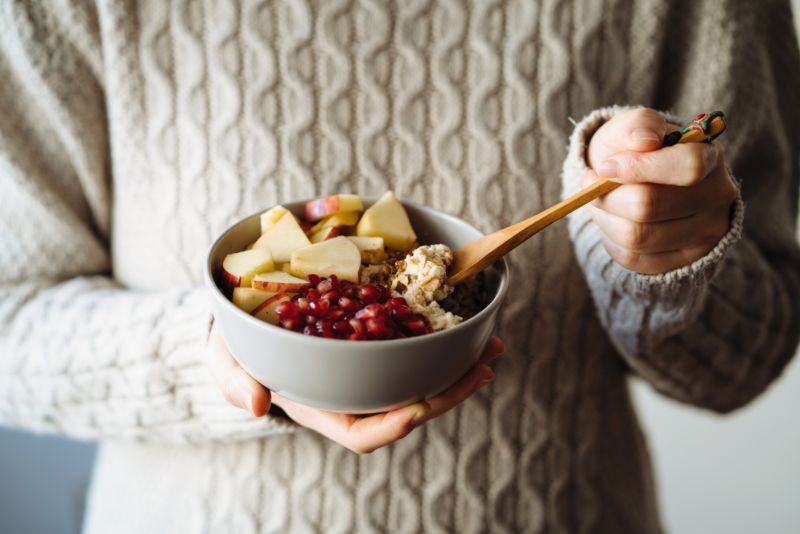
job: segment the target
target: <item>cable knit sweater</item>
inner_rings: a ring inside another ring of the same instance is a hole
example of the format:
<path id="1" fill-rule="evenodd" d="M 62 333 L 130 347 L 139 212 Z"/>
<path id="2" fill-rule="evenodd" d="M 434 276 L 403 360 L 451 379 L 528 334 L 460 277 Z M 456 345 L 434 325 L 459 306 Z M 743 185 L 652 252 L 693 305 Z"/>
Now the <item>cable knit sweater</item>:
<path id="1" fill-rule="evenodd" d="M 659 532 L 649 460 L 627 390 L 627 376 L 638 374 L 667 396 L 725 413 L 753 399 L 779 374 L 795 350 L 800 322 L 800 252 L 793 233 L 798 194 L 800 62 L 787 2 L 705 1 L 416 1 L 391 4 L 375 1 L 116 0 L 31 2 L 8 0 L 0 9 L 0 423 L 101 441 L 85 528 L 88 533 L 301 532 Z M 510 255 L 513 285 L 498 327 L 510 350 L 496 367 L 497 379 L 459 407 L 388 447 L 362 457 L 280 418 L 257 419 L 227 405 L 203 365 L 210 315 L 200 280 L 205 251 L 215 236 L 240 217 L 282 201 L 347 191 L 375 196 L 392 187 L 399 197 L 445 210 L 490 231 L 528 216 L 576 189 L 589 136 L 615 112 L 611 104 L 644 105 L 671 111 L 684 120 L 695 112 L 724 109 L 731 125 L 721 141 L 747 207 L 737 200 L 729 233 L 709 255 L 680 270 L 653 277 L 626 271 L 609 258 L 585 209 L 530 240 Z"/>

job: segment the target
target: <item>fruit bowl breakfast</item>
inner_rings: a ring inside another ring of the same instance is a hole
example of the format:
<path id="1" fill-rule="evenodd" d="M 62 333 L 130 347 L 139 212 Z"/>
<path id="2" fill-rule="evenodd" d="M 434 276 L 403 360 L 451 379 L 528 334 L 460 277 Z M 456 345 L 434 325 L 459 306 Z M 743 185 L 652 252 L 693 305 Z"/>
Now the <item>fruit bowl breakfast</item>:
<path id="1" fill-rule="evenodd" d="M 391 191 L 374 201 L 344 194 L 308 201 L 284 204 L 246 218 L 233 225 L 211 247 L 204 272 L 215 318 L 232 353 L 246 370 L 268 388 L 288 398 L 315 407 L 351 413 L 371 413 L 400 406 L 440 392 L 463 375 L 476 362 L 493 329 L 498 310 L 507 289 L 507 266 L 500 261 L 474 280 L 453 288 L 444 283 L 446 270 L 452 258 L 449 247 L 458 247 L 481 236 L 479 231 L 463 221 L 435 210 L 399 201 Z"/>

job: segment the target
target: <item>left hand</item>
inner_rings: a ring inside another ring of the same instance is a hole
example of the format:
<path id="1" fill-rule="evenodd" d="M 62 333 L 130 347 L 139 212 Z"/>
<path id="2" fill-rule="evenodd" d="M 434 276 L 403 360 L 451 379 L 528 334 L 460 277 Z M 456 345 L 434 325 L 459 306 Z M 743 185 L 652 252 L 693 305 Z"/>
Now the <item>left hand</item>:
<path id="1" fill-rule="evenodd" d="M 702 143 L 687 143 L 661 148 L 665 133 L 681 128 L 666 122 L 662 115 L 651 109 L 641 108 L 620 112 L 602 126 L 592 137 L 587 153 L 588 170 L 582 178 L 584 188 L 600 178 L 608 178 L 625 184 L 593 202 L 590 207 L 592 218 L 603 234 L 603 243 L 610 256 L 625 268 L 644 274 L 664 273 L 690 264 L 706 255 L 728 231 L 730 223 L 730 208 L 737 196 L 737 190 L 724 162 L 724 154 L 721 145 Z"/>

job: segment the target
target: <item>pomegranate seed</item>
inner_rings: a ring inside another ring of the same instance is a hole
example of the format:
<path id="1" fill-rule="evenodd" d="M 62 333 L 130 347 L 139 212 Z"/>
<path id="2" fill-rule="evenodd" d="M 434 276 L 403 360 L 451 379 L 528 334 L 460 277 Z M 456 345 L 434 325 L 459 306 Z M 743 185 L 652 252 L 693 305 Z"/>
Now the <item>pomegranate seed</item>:
<path id="1" fill-rule="evenodd" d="M 338 279 L 336 275 L 332 275 L 328 278 L 323 280 L 317 285 L 317 289 L 321 292 L 324 293 L 329 291 L 338 289 L 340 284 Z"/>
<path id="2" fill-rule="evenodd" d="M 366 334 L 365 333 L 365 328 L 364 324 L 361 320 L 353 318 L 348 321 L 348 322 L 354 333 L 362 335 Z"/>
<path id="3" fill-rule="evenodd" d="M 392 316 L 397 319 L 404 319 L 408 318 L 412 315 L 412 311 L 408 305 L 404 304 L 393 308 L 391 311 Z"/>
<path id="4" fill-rule="evenodd" d="M 383 320 L 376 318 L 370 318 L 365 320 L 365 327 L 369 338 L 376 339 L 385 339 L 391 337 L 393 332 Z"/>
<path id="5" fill-rule="evenodd" d="M 352 328 L 348 321 L 343 320 L 339 320 L 333 323 L 333 328 L 334 332 L 341 334 L 348 334 L 352 332 Z"/>
<path id="6" fill-rule="evenodd" d="M 403 324 L 407 329 L 416 334 L 420 334 L 425 332 L 427 326 L 423 320 L 418 318 L 411 318 L 413 319 L 406 320 Z"/>
<path id="7" fill-rule="evenodd" d="M 280 319 L 289 319 L 297 317 L 298 313 L 298 307 L 294 302 L 290 301 L 286 301 L 279 304 L 276 308 L 276 313 Z"/>
<path id="8" fill-rule="evenodd" d="M 311 286 L 311 287 L 315 287 L 320 282 L 320 278 L 318 275 L 314 274 L 310 274 L 307 279 Z"/>
<path id="9" fill-rule="evenodd" d="M 380 304 L 374 303 L 368 305 L 360 310 L 355 314 L 355 318 L 360 319 L 366 319 L 380 317 L 382 318 L 385 317 L 386 313 L 383 307 Z"/>
<path id="10" fill-rule="evenodd" d="M 358 288 L 358 296 L 362 303 L 367 304 L 372 303 L 378 301 L 381 294 L 379 287 L 375 284 L 366 284 Z"/>
<path id="11" fill-rule="evenodd" d="M 360 309 L 360 305 L 354 300 L 345 296 L 339 297 L 338 303 L 339 307 L 349 314 L 354 313 Z"/>
<path id="12" fill-rule="evenodd" d="M 299 312 L 303 314 L 307 314 L 310 312 L 309 307 L 309 300 L 303 297 L 297 298 L 296 305 Z"/>
<path id="13" fill-rule="evenodd" d="M 314 326 L 315 325 L 317 321 L 317 317 L 313 315 L 306 315 L 305 318 L 305 323 L 310 326 Z"/>
<path id="14" fill-rule="evenodd" d="M 352 340 L 365 340 L 366 336 L 364 334 L 355 332 L 350 334 L 347 337 L 347 339 Z"/>
<path id="15" fill-rule="evenodd" d="M 344 318 L 346 314 L 345 310 L 339 307 L 331 306 L 331 307 L 326 316 L 328 318 L 334 321 Z"/>
<path id="16" fill-rule="evenodd" d="M 356 286 L 348 282 L 349 283 L 342 283 L 340 287 L 340 293 L 344 296 L 350 298 L 356 298 L 358 291 Z"/>
<path id="17" fill-rule="evenodd" d="M 315 301 L 319 299 L 321 295 L 320 291 L 319 291 L 315 289 L 311 288 L 306 291 L 305 297 L 310 301 Z"/>
<path id="18" fill-rule="evenodd" d="M 281 320 L 280 325 L 284 328 L 295 331 L 298 331 L 302 329 L 305 323 L 304 319 L 297 317 L 290 318 Z"/>
<path id="19" fill-rule="evenodd" d="M 321 298 L 332 302 L 338 300 L 339 296 L 339 292 L 337 290 L 333 289 L 331 290 L 326 292 L 322 294 Z"/>
<path id="20" fill-rule="evenodd" d="M 325 316 L 328 312 L 330 307 L 330 301 L 323 299 L 318 300 L 312 300 L 309 304 L 309 308 L 311 312 L 317 317 L 321 317 Z"/>
<path id="21" fill-rule="evenodd" d="M 333 322 L 328 319 L 321 319 L 316 323 L 317 332 L 323 337 L 330 338 L 334 337 L 333 326 Z"/>
<path id="22" fill-rule="evenodd" d="M 315 335 L 315 328 L 312 327 L 308 325 L 304 327 L 302 332 L 304 335 L 313 336 Z"/>
<path id="23" fill-rule="evenodd" d="M 407 301 L 402 297 L 393 297 L 388 300 L 387 304 L 388 304 L 390 308 L 396 308 L 402 306 L 408 306 Z"/>

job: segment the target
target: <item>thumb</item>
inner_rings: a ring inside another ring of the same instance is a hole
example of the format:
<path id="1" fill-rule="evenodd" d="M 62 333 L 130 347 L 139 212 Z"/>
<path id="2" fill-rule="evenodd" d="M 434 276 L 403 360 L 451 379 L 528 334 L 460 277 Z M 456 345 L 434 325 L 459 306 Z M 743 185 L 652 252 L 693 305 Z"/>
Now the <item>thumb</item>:
<path id="1" fill-rule="evenodd" d="M 602 126 L 595 133 L 590 143 L 588 153 L 588 162 L 591 168 L 596 169 L 599 164 L 610 157 L 620 152 L 627 152 L 631 151 L 642 152 L 656 150 L 662 146 L 664 137 L 669 127 L 667 121 L 660 113 L 648 108 L 638 108 L 619 112 Z"/>

